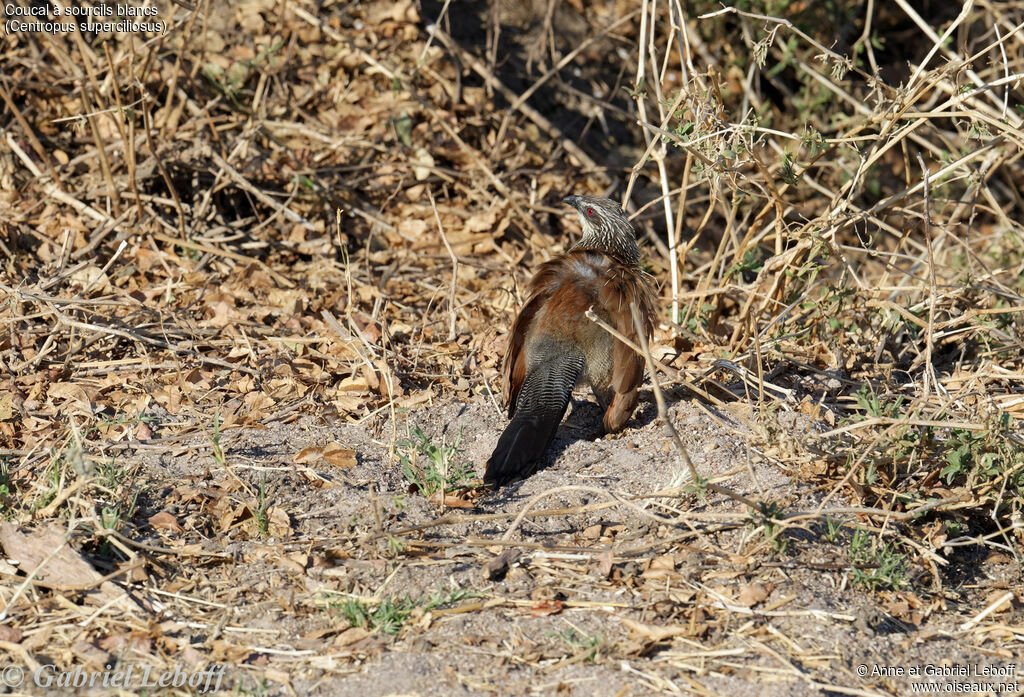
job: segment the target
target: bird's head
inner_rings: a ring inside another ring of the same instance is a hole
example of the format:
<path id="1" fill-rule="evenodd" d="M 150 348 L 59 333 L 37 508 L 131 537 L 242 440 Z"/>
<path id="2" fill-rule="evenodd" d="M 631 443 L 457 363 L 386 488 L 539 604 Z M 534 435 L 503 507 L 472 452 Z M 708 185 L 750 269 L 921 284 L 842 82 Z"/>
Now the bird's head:
<path id="1" fill-rule="evenodd" d="M 595 249 L 609 252 L 618 256 L 628 263 L 638 264 L 640 255 L 636 240 L 635 228 L 618 203 L 608 198 L 571 195 L 562 200 L 576 210 L 583 229 L 583 236 L 574 249 Z"/>

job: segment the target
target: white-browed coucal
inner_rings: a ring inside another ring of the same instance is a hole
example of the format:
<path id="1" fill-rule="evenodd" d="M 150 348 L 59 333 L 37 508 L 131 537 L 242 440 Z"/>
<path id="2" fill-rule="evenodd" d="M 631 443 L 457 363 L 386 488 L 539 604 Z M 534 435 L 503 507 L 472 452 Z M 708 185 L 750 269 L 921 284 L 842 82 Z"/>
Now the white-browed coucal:
<path id="1" fill-rule="evenodd" d="M 639 266 L 640 254 L 633 225 L 617 203 L 605 197 L 569 196 L 563 200 L 577 211 L 583 230 L 582 238 L 569 251 L 543 264 L 529 283 L 528 298 L 513 324 L 503 362 L 504 403 L 511 419 L 487 463 L 484 481 L 498 485 L 529 474 L 552 440 L 577 384 L 589 383 L 604 412 L 603 423 L 606 432 L 621 431 L 634 410 L 644 373 L 644 358 L 585 316 L 588 309 L 635 343 L 639 343 L 630 307 L 636 305 L 646 337 L 650 337 L 656 312 L 650 278 Z"/>

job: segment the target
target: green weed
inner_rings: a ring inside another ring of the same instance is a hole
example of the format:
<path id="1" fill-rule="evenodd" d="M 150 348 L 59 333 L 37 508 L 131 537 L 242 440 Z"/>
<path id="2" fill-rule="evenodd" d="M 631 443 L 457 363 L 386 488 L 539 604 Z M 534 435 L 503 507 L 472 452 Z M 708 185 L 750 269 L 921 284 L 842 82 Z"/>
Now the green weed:
<path id="1" fill-rule="evenodd" d="M 852 579 L 855 584 L 875 590 L 886 589 L 897 589 L 907 584 L 907 557 L 896 550 L 893 545 L 881 542 L 880 538 L 872 536 L 869 531 L 859 528 L 854 530 L 850 545 L 850 559 L 856 565 L 852 570 Z"/>
<path id="2" fill-rule="evenodd" d="M 574 628 L 569 628 L 561 632 L 554 633 L 549 633 L 548 636 L 556 637 L 565 643 L 575 653 L 585 652 L 585 660 L 592 662 L 596 660 L 598 651 L 603 639 L 600 635 L 589 635 Z"/>
<path id="3" fill-rule="evenodd" d="M 430 595 L 415 600 L 407 596 L 403 598 L 386 597 L 374 606 L 358 599 L 348 598 L 338 603 L 329 603 L 329 607 L 339 610 L 351 626 L 374 630 L 384 634 L 396 635 L 404 623 L 417 608 L 421 608 L 424 613 L 469 598 L 478 597 L 478 593 L 459 587 L 449 589 L 439 589 Z"/>
<path id="4" fill-rule="evenodd" d="M 439 446 L 418 427 L 412 432 L 412 439 L 397 444 L 399 458 L 405 478 L 418 489 L 421 494 L 428 497 L 443 491 L 447 493 L 468 486 L 475 474 L 472 466 L 468 463 L 458 461 L 462 436 L 461 431 L 450 445 L 443 437 Z"/>

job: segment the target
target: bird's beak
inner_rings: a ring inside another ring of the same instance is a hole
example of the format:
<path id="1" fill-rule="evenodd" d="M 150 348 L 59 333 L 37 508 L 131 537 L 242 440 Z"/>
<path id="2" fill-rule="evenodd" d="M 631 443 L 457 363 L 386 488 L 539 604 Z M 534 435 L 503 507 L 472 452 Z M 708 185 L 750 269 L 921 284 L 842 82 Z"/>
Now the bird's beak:
<path id="1" fill-rule="evenodd" d="M 563 198 L 563 202 L 573 207 L 573 208 L 577 208 L 577 203 L 580 197 L 573 195 Z"/>

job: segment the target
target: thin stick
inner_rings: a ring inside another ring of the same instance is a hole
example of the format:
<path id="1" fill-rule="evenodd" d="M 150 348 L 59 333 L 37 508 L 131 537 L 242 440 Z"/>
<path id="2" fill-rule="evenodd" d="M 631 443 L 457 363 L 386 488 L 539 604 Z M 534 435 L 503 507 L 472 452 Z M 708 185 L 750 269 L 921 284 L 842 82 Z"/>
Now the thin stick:
<path id="1" fill-rule="evenodd" d="M 224 171 L 235 184 L 265 205 L 280 213 L 291 222 L 302 225 L 306 230 L 313 230 L 314 226 L 309 220 L 279 203 L 271 197 L 250 183 L 244 176 L 213 149 L 209 148 L 206 152 L 202 153 L 212 159 L 215 164 Z"/>
<path id="2" fill-rule="evenodd" d="M 635 303 L 629 303 L 638 338 L 641 344 L 642 354 L 647 362 L 647 368 L 655 395 L 659 414 L 667 433 L 674 443 L 682 461 L 689 473 L 691 482 L 700 483 L 708 489 L 733 499 L 748 507 L 756 513 L 760 513 L 762 508 L 759 504 L 739 494 L 711 482 L 703 481 L 699 476 L 677 431 L 672 423 L 654 367 L 654 362 L 643 326 Z M 678 473 L 676 479 L 680 479 Z M 679 481 L 677 486 L 683 482 Z"/>
<path id="3" fill-rule="evenodd" d="M 662 194 L 668 240 L 671 290 L 672 331 L 674 336 L 678 319 L 679 303 L 678 299 L 679 279 L 678 260 L 676 246 L 676 232 L 669 189 L 669 179 L 665 162 L 667 146 L 663 138 L 654 138 L 644 129 L 643 136 L 647 142 L 647 151 L 634 167 L 625 196 L 628 200 L 630 191 L 648 152 L 657 164 Z M 653 29 L 656 7 L 643 0 L 640 33 L 637 46 L 638 51 L 634 98 L 636 102 L 640 119 L 643 123 L 648 121 L 644 92 L 646 63 L 645 57 L 649 58 L 654 69 L 651 80 L 654 85 L 663 130 L 685 96 L 685 91 L 681 91 L 671 108 L 666 115 L 662 104 L 660 82 L 654 52 Z M 650 22 L 648 18 L 648 9 L 650 5 Z"/>
<path id="4" fill-rule="evenodd" d="M 4 85 L 4 81 L 0 79 L 0 96 L 22 128 L 25 136 L 40 159 L 44 164 L 50 174 L 51 180 L 50 185 L 59 192 L 63 193 L 60 179 L 53 165 L 47 150 L 43 148 L 34 131 L 30 126 L 8 93 Z M 13 149 L 17 146 L 13 133 L 8 133 L 7 140 Z M 16 149 L 24 163 L 28 159 L 24 157 L 19 148 Z M 41 174 L 36 169 L 36 176 L 40 178 Z M 34 168 L 34 164 L 30 166 L 27 161 L 25 165 Z"/>
<path id="5" fill-rule="evenodd" d="M 1013 591 L 1007 591 L 999 597 L 978 614 L 966 622 L 961 625 L 960 629 L 963 631 L 969 630 L 979 623 L 989 615 L 996 611 L 1001 606 L 1006 603 L 1014 597 Z"/>
<path id="6" fill-rule="evenodd" d="M 149 93 L 144 93 L 145 98 L 141 100 L 141 109 L 146 137 L 146 144 L 157 166 L 163 180 L 173 198 L 178 216 L 178 226 L 181 237 L 185 239 L 188 235 L 186 231 L 185 216 L 181 200 L 178 192 L 160 155 L 158 154 L 154 136 L 152 120 L 149 108 Z"/>
<path id="7" fill-rule="evenodd" d="M 54 559 L 69 542 L 71 533 L 75 530 L 77 523 L 71 522 L 69 529 L 62 543 L 54 548 L 26 577 L 22 583 L 18 586 L 13 595 L 5 604 L 4 608 L 0 612 L 0 621 L 6 620 L 8 616 L 8 611 L 18 599 L 28 586 L 32 584 L 35 577 L 53 559 Z"/>
<path id="8" fill-rule="evenodd" d="M 662 389 L 658 379 L 646 334 L 635 303 L 631 303 L 630 307 L 635 328 L 647 366 L 648 373 L 650 377 L 660 419 L 667 436 L 673 441 L 682 462 L 689 474 L 688 478 L 684 477 L 682 472 L 678 472 L 673 479 L 673 485 L 678 486 L 687 481 L 698 482 L 700 478 L 689 456 L 688 452 L 670 418 Z"/>
<path id="9" fill-rule="evenodd" d="M 572 485 L 566 485 L 549 489 L 533 496 L 523 507 L 501 538 L 502 541 L 508 541 L 514 532 L 536 503 L 544 498 L 560 493 L 571 491 L 578 491 L 607 496 L 616 502 L 632 509 L 643 517 L 647 517 L 659 522 L 672 524 L 676 521 L 651 513 L 629 500 L 620 497 L 608 490 L 592 486 Z"/>
<path id="10" fill-rule="evenodd" d="M 545 83 L 573 60 L 592 43 L 598 40 L 623 24 L 632 20 L 638 12 L 634 10 L 594 34 L 578 45 L 529 87 L 506 109 L 497 132 L 492 150 L 492 160 L 495 153 L 498 153 L 508 128 L 508 124 L 515 113 Z"/>
<path id="11" fill-rule="evenodd" d="M 449 341 L 453 341 L 457 338 L 456 325 L 457 314 L 455 300 L 458 276 L 458 259 L 453 250 L 446 236 L 432 192 L 428 187 L 427 192 L 438 228 L 439 233 L 445 247 L 452 261 L 452 276 L 449 297 Z"/>
<path id="12" fill-rule="evenodd" d="M 663 373 L 671 377 L 676 382 L 718 406 L 724 406 L 725 403 L 706 392 L 688 380 L 680 371 L 652 358 L 652 363 Z M 585 311 L 585 316 L 638 354 L 643 355 L 643 349 L 620 332 L 597 316 L 592 308 Z"/>
<path id="13" fill-rule="evenodd" d="M 70 206 L 79 213 L 86 215 L 99 222 L 107 222 L 109 217 L 92 207 L 80 201 L 63 190 L 58 179 L 44 183 L 44 193 Z M 6 142 L 28 170 L 37 178 L 43 178 L 43 173 L 22 149 L 15 138 L 13 133 L 7 133 Z M 43 158 L 44 163 L 49 163 L 48 158 Z M 52 172 L 51 177 L 56 175 Z"/>
<path id="14" fill-rule="evenodd" d="M 526 103 L 520 105 L 519 110 L 540 128 L 558 141 L 562 147 L 586 169 L 605 184 L 610 181 L 603 167 L 599 166 L 589 155 L 550 121 Z M 448 49 L 454 53 L 492 88 L 498 91 L 512 104 L 517 100 L 518 95 L 497 78 L 485 65 L 469 52 L 464 50 L 450 37 L 437 26 L 435 32 L 437 36 Z"/>
<path id="15" fill-rule="evenodd" d="M 937 293 L 932 238 L 930 211 L 930 187 L 928 170 L 921 154 L 917 152 L 917 157 L 922 171 L 924 194 L 924 228 L 926 245 L 928 257 L 929 283 L 929 311 L 926 335 L 925 358 L 925 378 L 922 398 L 926 400 L 929 397 L 932 383 L 937 381 L 933 363 L 933 359 L 935 306 Z"/>
<path id="16" fill-rule="evenodd" d="M 78 295 L 83 296 L 87 295 L 92 288 L 103 276 L 124 250 L 128 244 L 123 239 L 115 252 L 100 271 Z"/>

